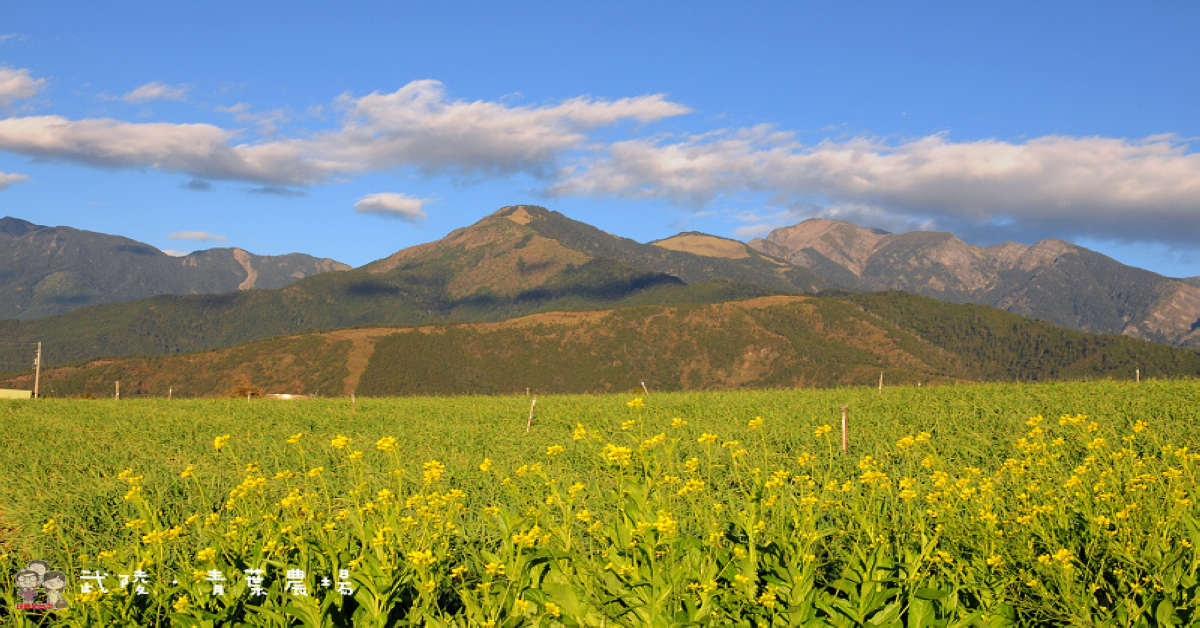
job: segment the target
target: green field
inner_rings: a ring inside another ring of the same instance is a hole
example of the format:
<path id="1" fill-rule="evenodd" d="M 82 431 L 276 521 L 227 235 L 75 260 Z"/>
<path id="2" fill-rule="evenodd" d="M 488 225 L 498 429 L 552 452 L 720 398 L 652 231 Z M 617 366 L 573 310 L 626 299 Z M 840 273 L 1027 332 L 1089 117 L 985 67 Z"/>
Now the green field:
<path id="1" fill-rule="evenodd" d="M 36 558 L 69 575 L 67 611 L 22 611 L 11 576 L 0 583 L 0 622 L 90 625 L 385 625 L 399 623 L 508 626 L 527 625 L 1185 625 L 1200 622 L 1200 523 L 1196 503 L 1200 437 L 1200 380 L 1162 381 L 870 388 L 540 397 L 527 433 L 530 399 L 525 396 L 279 401 L 258 400 L 0 401 L 4 445 L 0 455 L 0 568 L 12 575 Z M 84 570 L 105 572 L 107 593 L 84 591 Z M 840 451 L 840 405 L 850 408 L 850 451 Z M 146 573 L 143 596 L 117 578 L 140 569 Z M 259 596 L 243 570 L 265 569 Z M 213 595 L 216 571 L 224 578 L 224 595 Z"/>

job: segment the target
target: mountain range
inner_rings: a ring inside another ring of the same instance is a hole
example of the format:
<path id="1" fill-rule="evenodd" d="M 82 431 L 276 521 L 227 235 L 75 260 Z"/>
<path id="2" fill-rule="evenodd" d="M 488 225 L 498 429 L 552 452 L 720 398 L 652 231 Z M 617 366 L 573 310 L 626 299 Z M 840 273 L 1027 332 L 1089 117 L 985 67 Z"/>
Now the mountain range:
<path id="1" fill-rule="evenodd" d="M 1092 251 L 1054 239 L 1028 246 L 1013 243 L 975 248 L 948 234 L 923 232 L 895 235 L 836 221 L 810 220 L 747 243 L 691 231 L 646 244 L 615 236 L 542 207 L 521 205 L 505 207 L 436 241 L 408 248 L 359 268 L 310 275 L 280 288 L 230 291 L 220 294 L 171 295 L 85 307 L 37 320 L 0 320 L 0 334 L 11 342 L 0 346 L 0 365 L 13 369 L 28 362 L 26 343 L 44 341 L 44 365 L 75 363 L 100 357 L 170 355 L 215 350 L 264 339 L 356 327 L 386 328 L 502 322 L 544 312 L 619 311 L 640 307 L 686 308 L 772 296 L 823 295 L 854 300 L 850 292 L 885 290 L 874 309 L 914 317 L 910 322 L 890 317 L 891 324 L 923 338 L 974 327 L 979 311 L 947 309 L 931 318 L 932 306 L 910 307 L 902 290 L 958 303 L 979 302 L 1088 332 L 1116 333 L 1184 346 L 1197 346 L 1200 303 L 1193 300 L 1200 286 L 1126 266 Z M 971 334 L 955 335 L 961 361 L 986 360 L 988 352 L 1020 351 L 973 344 Z M 1176 373 L 1188 374 L 1186 351 L 1176 356 Z M 954 372 L 932 367 L 916 371 L 934 377 Z M 913 328 L 927 318 L 946 328 Z M 993 341 L 1016 341 L 1017 336 L 991 334 Z M 1000 377 L 995 370 L 978 372 L 978 377 Z M 1058 339 L 1029 346 L 1060 346 Z M 804 381 L 817 381 L 809 375 L 794 375 Z M 1057 373 L 1074 372 L 1059 364 Z"/>
<path id="2" fill-rule="evenodd" d="M 151 246 L 131 239 L 61 226 L 49 227 L 10 217 L 0 218 L 0 292 L 5 296 L 0 302 L 0 318 L 33 319 L 60 314 L 82 306 L 134 300 L 165 294 L 197 294 L 220 293 L 259 288 L 279 288 L 309 275 L 350 268 L 339 262 L 297 253 L 279 256 L 259 256 L 238 248 L 214 248 L 176 257 Z"/>
<path id="3" fill-rule="evenodd" d="M 1009 242 L 987 247 L 969 245 L 950 233 L 932 232 L 891 233 L 834 220 L 815 219 L 772 231 L 766 238 L 750 240 L 749 247 L 811 270 L 834 285 L 852 291 L 902 290 L 953 302 L 987 305 L 1022 315 L 1041 318 L 1069 328 L 1100 333 L 1118 333 L 1178 346 L 1200 347 L 1200 283 L 1195 279 L 1174 279 L 1123 264 L 1101 254 L 1058 239 L 1046 239 L 1030 245 Z"/>

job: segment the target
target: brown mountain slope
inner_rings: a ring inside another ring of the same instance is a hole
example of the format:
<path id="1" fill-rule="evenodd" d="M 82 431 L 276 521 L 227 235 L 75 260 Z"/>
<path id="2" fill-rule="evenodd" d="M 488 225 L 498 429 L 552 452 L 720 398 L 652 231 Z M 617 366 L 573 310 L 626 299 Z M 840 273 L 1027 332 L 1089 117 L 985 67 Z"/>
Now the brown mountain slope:
<path id="1" fill-rule="evenodd" d="M 151 395 L 208 396 L 254 391 L 339 395 L 353 392 L 362 395 L 502 393 L 531 389 L 540 393 L 628 390 L 643 381 L 656 390 L 813 386 L 873 383 L 882 371 L 889 383 L 1111 376 L 1128 377 L 1135 367 L 1147 375 L 1200 375 L 1200 354 L 1119 336 L 1089 336 L 980 306 L 953 305 L 898 292 L 848 297 L 777 296 L 694 306 L 646 306 L 582 312 L 547 312 L 498 322 L 350 329 L 258 341 L 226 349 L 185 355 L 100 360 L 43 370 L 42 389 L 48 395 L 112 395 L 113 382 L 120 379 L 123 396 Z M 26 373 L 0 382 L 0 387 L 29 387 L 31 378 Z"/>
<path id="2" fill-rule="evenodd" d="M 1043 319 L 1071 328 L 1100 333 L 1119 333 L 1179 346 L 1200 347 L 1200 286 L 1125 265 L 1093 251 L 1061 240 L 1049 239 L 1028 246 L 1012 242 L 986 247 L 969 245 L 950 233 L 924 232 L 893 234 L 836 220 L 814 219 L 776 230 L 763 239 L 750 240 L 751 247 L 813 271 L 844 289 L 869 291 L 902 290 L 959 303 L 977 303 Z"/>

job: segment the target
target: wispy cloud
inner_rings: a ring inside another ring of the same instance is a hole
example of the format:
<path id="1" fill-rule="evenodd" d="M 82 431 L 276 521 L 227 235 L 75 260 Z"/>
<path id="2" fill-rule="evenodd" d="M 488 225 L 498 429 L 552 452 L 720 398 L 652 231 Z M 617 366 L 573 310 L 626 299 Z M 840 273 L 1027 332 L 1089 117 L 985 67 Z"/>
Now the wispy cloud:
<path id="1" fill-rule="evenodd" d="M 250 104 L 243 102 L 228 106 L 219 106 L 215 108 L 218 112 L 231 114 L 237 122 L 245 124 L 252 124 L 258 127 L 260 133 L 265 136 L 275 135 L 281 125 L 289 121 L 291 117 L 286 110 L 279 108 L 257 112 L 252 110 Z"/>
<path id="2" fill-rule="evenodd" d="M 23 100 L 34 97 L 46 79 L 32 77 L 27 69 L 22 69 L 0 66 L 0 106 L 6 107 L 19 100 Z"/>
<path id="3" fill-rule="evenodd" d="M 156 81 L 144 84 L 123 95 L 121 99 L 130 103 L 143 103 L 153 101 L 183 101 L 186 97 L 187 87 L 183 85 L 169 85 Z"/>
<path id="4" fill-rule="evenodd" d="M 247 190 L 248 193 L 255 194 L 270 195 L 286 197 L 303 197 L 308 193 L 300 189 L 296 189 L 280 186 L 261 186 L 263 187 L 252 188 Z"/>
<path id="5" fill-rule="evenodd" d="M 191 240 L 207 242 L 226 242 L 229 240 L 225 236 L 202 231 L 180 231 L 168 234 L 166 238 L 174 240 Z"/>
<path id="6" fill-rule="evenodd" d="M 27 181 L 29 178 L 27 175 L 14 173 L 8 173 L 0 172 L 0 190 L 3 190 L 13 184 Z"/>
<path id="7" fill-rule="evenodd" d="M 0 35 L 0 44 L 6 43 L 12 41 L 23 41 L 27 39 L 25 35 L 17 33 L 4 33 Z"/>
<path id="8" fill-rule="evenodd" d="M 169 256 L 176 257 L 182 257 L 188 255 L 189 253 L 183 251 L 171 249 L 160 249 L 163 253 Z"/>
<path id="9" fill-rule="evenodd" d="M 356 212 L 360 213 L 373 214 L 396 218 L 409 222 L 416 222 L 427 217 L 423 207 L 430 200 L 413 197 L 398 193 L 377 193 L 367 195 L 358 200 L 354 205 Z"/>
<path id="10" fill-rule="evenodd" d="M 213 188 L 210 182 L 199 179 L 192 179 L 180 185 L 181 188 L 193 191 L 209 191 Z"/>
<path id="11" fill-rule="evenodd" d="M 614 143 L 599 159 L 586 160 L 563 172 L 563 180 L 549 187 L 549 194 L 667 199 L 698 208 L 726 195 L 752 193 L 765 195 L 775 206 L 846 207 L 845 217 L 869 210 L 892 221 L 944 225 L 997 233 L 1020 228 L 1022 236 L 1081 236 L 1200 243 L 1200 156 L 1174 135 L 1159 135 L 1133 140 L 1119 138 L 1048 136 L 1015 143 L 995 140 L 956 142 L 939 134 L 892 145 L 865 138 L 803 146 L 792 135 L 766 126 L 667 141 L 637 139 Z"/>

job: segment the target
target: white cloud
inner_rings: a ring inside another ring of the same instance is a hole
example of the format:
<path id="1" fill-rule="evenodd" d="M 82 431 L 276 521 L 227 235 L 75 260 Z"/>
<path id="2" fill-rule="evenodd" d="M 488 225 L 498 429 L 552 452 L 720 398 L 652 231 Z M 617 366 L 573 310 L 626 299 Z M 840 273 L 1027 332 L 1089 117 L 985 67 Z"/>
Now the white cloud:
<path id="1" fill-rule="evenodd" d="M 169 256 L 176 257 L 182 257 L 188 255 L 189 253 L 182 251 L 171 249 L 162 249 L 161 251 L 165 254 Z"/>
<path id="2" fill-rule="evenodd" d="M 427 173 L 501 175 L 522 172 L 547 176 L 563 152 L 581 147 L 587 139 L 584 131 L 628 120 L 648 122 L 689 112 L 687 107 L 668 101 L 660 94 L 609 101 L 580 97 L 545 106 L 512 106 L 494 101 L 449 101 L 442 84 L 433 80 L 413 81 L 393 93 L 372 93 L 357 99 L 344 94 L 338 101 L 349 112 L 341 130 L 315 138 L 311 144 L 316 151 L 357 170 L 372 170 L 412 165 Z"/>
<path id="3" fill-rule="evenodd" d="M 174 240 L 194 240 L 208 242 L 227 242 L 228 238 L 224 236 L 202 231 L 180 231 L 168 234 L 166 238 Z"/>
<path id="4" fill-rule="evenodd" d="M 0 172 L 0 190 L 3 190 L 13 184 L 27 181 L 30 178 L 26 175 L 14 173 L 8 173 Z"/>
<path id="5" fill-rule="evenodd" d="M 43 158 L 67 160 L 107 168 L 151 167 L 207 179 L 238 180 L 269 184 L 301 186 L 325 182 L 339 176 L 413 166 L 425 172 L 483 176 L 525 173 L 542 176 L 556 172 L 557 162 L 566 151 L 582 148 L 588 138 L 585 131 L 625 121 L 647 122 L 688 112 L 687 108 L 657 94 L 609 101 L 582 97 L 544 106 L 513 106 L 491 101 L 451 101 L 438 81 L 415 81 L 390 94 L 372 93 L 357 99 L 345 94 L 337 100 L 347 115 L 339 128 L 307 137 L 235 144 L 239 132 L 207 124 L 133 123 L 109 119 L 72 120 L 57 116 L 0 119 L 0 150 Z M 231 114 L 247 114 L 250 108 L 240 103 L 227 108 Z"/>
<path id="6" fill-rule="evenodd" d="M 121 99 L 130 103 L 141 103 L 153 101 L 183 101 L 186 97 L 187 87 L 183 85 L 169 85 L 156 81 L 144 84 L 123 95 Z"/>
<path id="7" fill-rule="evenodd" d="M 376 193 L 367 195 L 358 200 L 354 205 L 356 212 L 381 215 L 396 218 L 410 222 L 415 222 L 425 218 L 426 214 L 422 206 L 430 200 L 411 197 L 405 194 L 393 193 Z"/>
<path id="8" fill-rule="evenodd" d="M 32 98 L 41 86 L 45 83 L 45 79 L 31 77 L 27 69 L 19 69 L 0 66 L 0 106 L 8 106 L 17 101 Z"/>
<path id="9" fill-rule="evenodd" d="M 59 116 L 36 116 L 0 119 L 0 149 L 39 158 L 71 161 L 104 168 L 135 168 L 152 167 L 162 170 L 186 173 L 198 178 L 301 185 L 325 179 L 334 168 L 316 160 L 307 159 L 290 143 L 250 145 L 232 145 L 237 133 L 208 124 L 132 123 L 109 119 L 70 120 Z"/>
<path id="10" fill-rule="evenodd" d="M 846 217 L 868 208 L 893 222 L 948 225 L 979 229 L 1018 229 L 1033 237 L 1089 235 L 1099 237 L 1200 243 L 1200 154 L 1189 152 L 1188 145 L 1170 134 L 1131 140 L 1117 138 L 1048 136 L 1016 143 L 993 140 L 954 142 L 939 134 L 893 145 L 864 138 L 802 146 L 790 135 L 765 126 L 668 142 L 638 139 L 614 143 L 603 157 L 563 171 L 564 179 L 547 190 L 552 194 L 668 199 L 700 207 L 724 195 L 750 192 L 767 195 L 774 204 L 846 206 Z"/>

